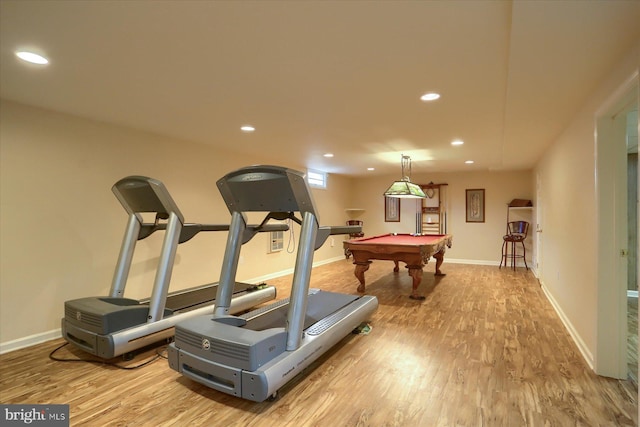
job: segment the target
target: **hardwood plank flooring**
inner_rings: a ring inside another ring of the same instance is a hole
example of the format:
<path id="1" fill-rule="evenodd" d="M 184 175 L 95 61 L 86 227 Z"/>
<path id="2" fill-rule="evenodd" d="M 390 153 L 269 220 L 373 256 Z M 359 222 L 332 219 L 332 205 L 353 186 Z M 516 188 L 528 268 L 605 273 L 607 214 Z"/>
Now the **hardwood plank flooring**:
<path id="1" fill-rule="evenodd" d="M 445 264 L 445 277 L 435 279 L 431 262 L 427 267 L 419 290 L 428 297 L 423 302 L 408 299 L 412 280 L 404 270 L 394 275 L 391 262 L 374 261 L 366 275 L 368 294 L 378 296 L 380 307 L 371 320 L 371 334 L 348 336 L 280 391 L 277 401 L 258 403 L 245 401 L 206 388 L 175 373 L 163 358 L 139 369 L 121 370 L 105 364 L 65 363 L 50 360 L 47 355 L 64 341 L 57 340 L 0 356 L 0 402 L 5 403 L 69 403 L 72 426 L 86 426 L 388 426 L 634 426 L 638 423 L 637 391 L 631 382 L 598 377 L 589 369 L 531 273 L 523 269 L 514 270 L 485 266 Z M 314 268 L 311 287 L 354 294 L 357 286 L 350 260 Z M 278 287 L 280 299 L 289 293 L 291 276 L 269 281 Z M 115 361 L 131 367 L 155 356 L 155 348 L 128 362 Z M 65 347 L 56 353 L 61 358 L 87 357 L 82 352 Z"/>

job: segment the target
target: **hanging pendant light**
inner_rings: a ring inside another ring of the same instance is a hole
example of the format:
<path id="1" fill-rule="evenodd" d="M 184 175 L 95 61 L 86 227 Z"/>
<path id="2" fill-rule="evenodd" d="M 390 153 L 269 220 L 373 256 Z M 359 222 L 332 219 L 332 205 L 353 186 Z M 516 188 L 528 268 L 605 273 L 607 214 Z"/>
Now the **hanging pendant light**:
<path id="1" fill-rule="evenodd" d="M 410 157 L 403 154 L 401 158 L 402 179 L 393 183 L 385 192 L 384 195 L 388 197 L 405 198 L 426 198 L 426 196 L 422 189 L 418 185 L 413 183 L 410 181 L 411 169 L 411 161 Z"/>

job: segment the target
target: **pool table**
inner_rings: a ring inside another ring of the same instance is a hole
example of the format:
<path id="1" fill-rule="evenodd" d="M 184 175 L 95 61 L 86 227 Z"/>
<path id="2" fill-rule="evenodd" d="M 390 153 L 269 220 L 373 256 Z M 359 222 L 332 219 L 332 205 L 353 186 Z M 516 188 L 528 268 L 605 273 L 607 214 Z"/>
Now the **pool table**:
<path id="1" fill-rule="evenodd" d="M 355 267 L 355 275 L 360 283 L 356 291 L 365 293 L 365 284 L 364 273 L 368 270 L 372 260 L 391 260 L 395 262 L 394 273 L 399 271 L 398 263 L 402 261 L 406 264 L 409 274 L 413 279 L 413 289 L 410 298 L 422 300 L 426 298 L 417 293 L 417 289 L 422 279 L 424 266 L 432 256 L 436 259 L 435 276 L 444 276 L 440 269 L 443 262 L 446 247 L 452 248 L 452 235 L 447 234 L 429 235 L 401 234 L 394 233 L 376 236 L 360 238 L 344 241 L 343 245 L 346 252 L 353 255 Z"/>

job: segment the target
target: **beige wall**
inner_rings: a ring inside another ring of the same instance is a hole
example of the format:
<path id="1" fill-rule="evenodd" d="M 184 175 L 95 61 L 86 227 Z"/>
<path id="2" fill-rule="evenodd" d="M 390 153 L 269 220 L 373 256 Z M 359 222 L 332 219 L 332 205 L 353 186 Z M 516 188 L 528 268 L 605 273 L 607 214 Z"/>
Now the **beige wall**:
<path id="1" fill-rule="evenodd" d="M 598 340 L 606 336 L 618 336 L 614 330 L 597 329 L 610 318 L 612 328 L 618 314 L 610 311 L 599 312 L 599 290 L 609 297 L 615 294 L 616 283 L 611 283 L 611 276 L 604 279 L 609 289 L 598 287 L 598 265 L 604 262 L 601 251 L 611 252 L 602 243 L 598 244 L 598 198 L 596 190 L 596 179 L 608 179 L 618 171 L 609 169 L 596 170 L 596 149 L 595 142 L 596 120 L 598 113 L 618 89 L 637 71 L 640 64 L 640 45 L 636 45 L 600 83 L 572 121 L 546 152 L 534 171 L 541 195 L 542 213 L 538 219 L 543 229 L 542 238 L 540 280 L 549 298 L 553 302 L 588 362 L 595 367 L 598 355 Z M 602 349 L 602 355 L 616 351 L 610 346 Z M 612 191 L 607 190 L 606 197 L 612 197 Z"/>
<path id="2" fill-rule="evenodd" d="M 94 295 L 103 295 L 108 292 L 127 218 L 126 214 L 111 192 L 111 186 L 122 177 L 135 174 L 151 176 L 164 182 L 185 216 L 186 222 L 229 223 L 229 214 L 215 186 L 216 180 L 232 169 L 258 163 L 277 164 L 277 159 L 254 159 L 214 150 L 209 147 L 3 101 L 0 105 L 0 299 L 0 344 L 59 329 L 65 300 Z M 173 290 L 218 281 L 227 233 L 217 232 L 199 236 L 179 247 L 172 283 Z M 269 255 L 267 234 L 257 236 L 243 248 L 237 279 L 249 281 L 292 269 L 296 253 L 278 252 Z M 147 297 L 151 291 L 162 235 L 158 233 L 138 243 L 126 294 L 133 298 Z M 344 206 L 348 203 L 350 180 L 339 176 L 330 176 L 328 190 L 314 190 L 321 225 L 342 225 L 344 221 Z M 344 257 L 337 235 L 334 247 L 328 242 L 316 252 L 314 262 Z M 300 165 L 282 165 L 299 169 Z M 296 224 L 296 240 L 300 229 Z"/>
<path id="3" fill-rule="evenodd" d="M 412 175 L 412 181 L 418 183 L 446 183 L 449 200 L 449 211 L 448 232 L 453 235 L 453 247 L 447 250 L 445 260 L 460 262 L 480 263 L 497 265 L 500 261 L 502 237 L 505 233 L 507 214 L 507 205 L 513 198 L 533 199 L 533 191 L 531 171 L 520 171 L 484 172 L 469 172 L 417 174 Z M 401 201 L 401 222 L 384 222 L 384 192 L 397 176 L 361 178 L 355 181 L 352 207 L 366 209 L 359 219 L 364 220 L 364 230 L 367 235 L 373 235 L 391 232 L 415 233 L 415 215 L 417 208 L 417 200 L 405 199 Z M 485 223 L 467 223 L 465 215 L 465 189 L 485 189 Z M 531 212 L 519 214 L 531 222 Z M 529 263 L 532 253 L 528 253 L 527 257 Z"/>

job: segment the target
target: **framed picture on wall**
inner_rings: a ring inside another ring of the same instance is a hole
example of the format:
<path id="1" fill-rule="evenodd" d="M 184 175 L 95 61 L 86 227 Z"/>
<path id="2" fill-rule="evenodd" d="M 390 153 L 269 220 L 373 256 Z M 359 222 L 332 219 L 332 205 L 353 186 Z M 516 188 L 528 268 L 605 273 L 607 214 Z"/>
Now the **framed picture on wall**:
<path id="1" fill-rule="evenodd" d="M 394 197 L 385 197 L 385 222 L 400 222 L 400 198 Z"/>
<path id="2" fill-rule="evenodd" d="M 466 189 L 466 222 L 479 223 L 485 223 L 485 189 Z"/>

